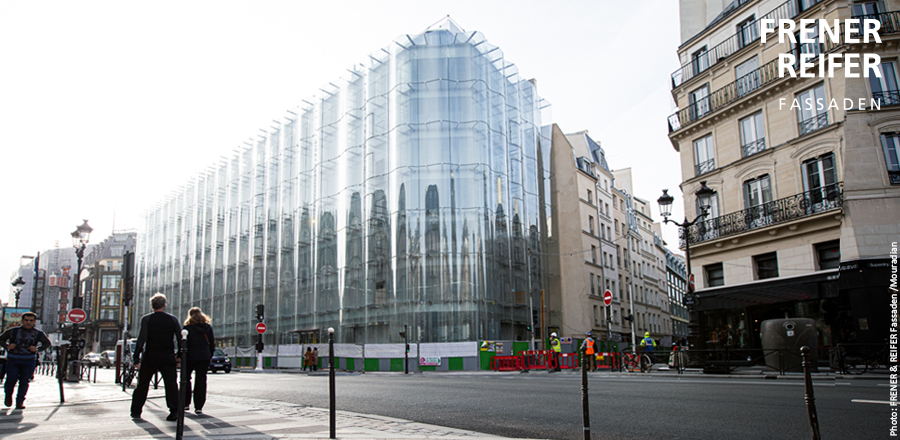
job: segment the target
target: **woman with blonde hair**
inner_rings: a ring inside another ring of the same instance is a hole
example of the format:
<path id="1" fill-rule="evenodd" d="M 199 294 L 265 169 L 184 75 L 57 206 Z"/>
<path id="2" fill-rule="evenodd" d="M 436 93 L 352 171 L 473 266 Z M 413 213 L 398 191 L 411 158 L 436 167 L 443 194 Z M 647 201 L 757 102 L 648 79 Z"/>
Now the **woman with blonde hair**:
<path id="1" fill-rule="evenodd" d="M 187 360 L 184 364 L 187 369 L 188 384 L 187 382 L 185 409 L 189 407 L 192 398 L 191 373 L 195 374 L 195 386 L 193 390 L 193 398 L 196 414 L 200 415 L 206 400 L 207 380 L 207 373 L 211 357 L 215 350 L 215 340 L 209 317 L 203 313 L 199 307 L 194 307 L 189 310 L 189 315 L 184 324 L 184 329 L 188 330 L 188 344 Z"/>

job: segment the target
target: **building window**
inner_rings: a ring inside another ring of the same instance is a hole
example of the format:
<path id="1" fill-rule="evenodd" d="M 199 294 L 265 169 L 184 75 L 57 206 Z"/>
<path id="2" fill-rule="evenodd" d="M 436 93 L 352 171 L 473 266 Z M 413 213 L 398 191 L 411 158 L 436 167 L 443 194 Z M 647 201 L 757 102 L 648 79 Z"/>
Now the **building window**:
<path id="1" fill-rule="evenodd" d="M 753 15 L 742 22 L 737 24 L 737 31 L 739 47 L 744 47 L 759 37 L 759 29 L 758 24 Z"/>
<path id="2" fill-rule="evenodd" d="M 689 78 L 696 75 L 705 70 L 709 67 L 709 62 L 707 48 L 708 47 L 704 46 L 692 54 L 692 65 L 693 75 L 690 75 Z"/>
<path id="3" fill-rule="evenodd" d="M 739 123 L 741 134 L 742 148 L 742 157 L 747 157 L 762 151 L 766 149 L 764 125 L 762 112 L 760 111 L 748 117 L 741 119 Z"/>
<path id="4" fill-rule="evenodd" d="M 819 25 L 817 20 L 814 25 L 798 32 L 795 36 L 795 42 L 791 43 L 792 47 L 792 52 L 795 57 L 795 67 L 800 66 L 801 56 L 809 60 L 815 59 L 820 53 L 824 52 L 824 45 L 819 40 Z M 811 41 L 808 43 L 800 43 L 802 37 L 806 41 Z M 801 34 L 806 33 L 805 37 Z"/>
<path id="5" fill-rule="evenodd" d="M 597 263 L 597 255 L 596 250 L 597 250 L 596 246 L 593 246 L 592 244 L 591 249 L 592 259 L 592 263 L 595 264 Z"/>
<path id="6" fill-rule="evenodd" d="M 104 275 L 102 278 L 102 283 L 101 285 L 102 289 L 118 289 L 121 278 L 121 275 Z"/>
<path id="7" fill-rule="evenodd" d="M 778 271 L 777 256 L 775 252 L 759 255 L 753 257 L 754 263 L 756 270 L 757 279 L 762 279 L 775 278 L 779 276 Z"/>
<path id="8" fill-rule="evenodd" d="M 711 287 L 724 285 L 724 274 L 723 267 L 722 263 L 713 264 L 704 266 L 704 270 L 706 274 L 707 286 Z"/>
<path id="9" fill-rule="evenodd" d="M 865 1 L 863 2 L 857 2 L 852 5 L 852 9 L 853 17 L 875 15 L 879 13 L 878 2 L 876 1 Z"/>
<path id="10" fill-rule="evenodd" d="M 823 84 L 818 85 L 799 94 L 795 97 L 800 107 L 797 111 L 799 136 L 802 136 L 822 128 L 828 125 L 827 110 L 827 103 Z"/>
<path id="11" fill-rule="evenodd" d="M 805 191 L 809 194 L 810 201 L 814 207 L 823 208 L 827 207 L 817 206 L 825 201 L 834 201 L 837 197 L 836 178 L 833 153 L 829 153 L 817 158 L 808 160 L 803 163 L 802 172 Z"/>
<path id="12" fill-rule="evenodd" d="M 597 305 L 594 305 L 593 308 L 594 325 L 598 325 L 599 321 L 599 309 Z"/>
<path id="13" fill-rule="evenodd" d="M 769 175 L 767 174 L 757 178 L 745 181 L 743 186 L 745 207 L 748 211 L 747 217 L 752 223 L 749 227 L 757 227 L 767 223 L 768 217 L 768 207 L 765 205 L 772 201 L 772 198 Z"/>
<path id="14" fill-rule="evenodd" d="M 101 300 L 101 306 L 119 306 L 119 296 L 118 292 L 112 291 L 102 292 L 100 300 Z"/>
<path id="15" fill-rule="evenodd" d="M 593 195 L 591 190 L 587 190 L 587 200 L 589 204 L 593 204 Z"/>
<path id="16" fill-rule="evenodd" d="M 883 106 L 900 105 L 900 90 L 898 90 L 898 81 L 897 77 L 896 66 L 893 61 L 883 61 L 877 66 L 870 68 L 869 77 L 869 81 L 872 92 L 872 98 Z M 875 69 L 879 69 L 881 74 L 881 78 L 876 76 Z"/>
<path id="17" fill-rule="evenodd" d="M 701 118 L 711 111 L 709 96 L 709 85 L 706 84 L 690 92 L 689 96 L 690 112 L 690 120 L 692 121 Z"/>
<path id="18" fill-rule="evenodd" d="M 891 185 L 900 185 L 900 157 L 898 157 L 898 153 L 900 153 L 900 133 L 881 133 L 881 139 L 889 180 Z"/>
<path id="19" fill-rule="evenodd" d="M 589 216 L 589 230 L 591 235 L 594 235 L 594 218 L 591 216 Z"/>
<path id="20" fill-rule="evenodd" d="M 712 171 L 715 167 L 713 140 L 711 133 L 709 135 L 694 141 L 695 165 L 695 171 L 696 175 L 700 175 Z"/>
<path id="21" fill-rule="evenodd" d="M 589 273 L 590 283 L 590 295 L 595 295 L 594 280 L 594 275 L 591 273 Z"/>
<path id="22" fill-rule="evenodd" d="M 840 264 L 840 240 L 834 240 L 832 241 L 815 244 L 815 248 L 818 259 L 819 270 L 834 269 L 839 268 Z"/>
<path id="23" fill-rule="evenodd" d="M 743 96 L 759 88 L 760 86 L 759 67 L 758 56 L 754 55 L 753 57 L 735 67 L 736 88 L 738 96 Z"/>
<path id="24" fill-rule="evenodd" d="M 113 257 L 120 257 L 124 255 L 124 246 L 111 246 L 110 249 L 110 255 Z"/>
<path id="25" fill-rule="evenodd" d="M 101 309 L 99 318 L 102 320 L 107 320 L 118 321 L 118 308 L 114 309 Z"/>

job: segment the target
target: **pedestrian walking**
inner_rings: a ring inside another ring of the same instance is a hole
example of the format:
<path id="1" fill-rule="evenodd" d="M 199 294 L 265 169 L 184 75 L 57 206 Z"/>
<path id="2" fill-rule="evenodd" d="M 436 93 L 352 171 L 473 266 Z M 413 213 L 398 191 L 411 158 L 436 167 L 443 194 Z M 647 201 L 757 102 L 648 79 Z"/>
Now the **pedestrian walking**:
<path id="1" fill-rule="evenodd" d="M 194 307 L 189 310 L 189 315 L 184 324 L 184 329 L 188 330 L 188 345 L 187 360 L 183 362 L 183 368 L 187 368 L 187 374 L 188 380 L 187 384 L 185 408 L 190 406 L 192 395 L 196 414 L 200 415 L 206 400 L 207 386 L 207 374 L 211 358 L 215 350 L 215 340 L 209 317 L 203 313 L 199 307 Z M 191 374 L 194 373 L 194 384 L 192 393 Z"/>
<path id="2" fill-rule="evenodd" d="M 581 346 L 581 349 L 584 355 L 584 361 L 588 363 L 588 367 L 591 372 L 596 371 L 595 346 L 595 342 L 590 331 L 586 332 L 586 337 Z"/>
<path id="3" fill-rule="evenodd" d="M 561 371 L 559 363 L 559 356 L 561 352 L 561 343 L 556 332 L 552 332 L 550 336 L 550 344 L 552 351 L 552 359 L 555 363 L 555 368 L 552 369 L 551 372 L 557 372 Z"/>
<path id="4" fill-rule="evenodd" d="M 22 326 L 9 329 L 0 335 L 0 346 L 7 350 L 5 393 L 5 406 L 10 407 L 13 403 L 13 392 L 18 382 L 18 390 L 16 396 L 16 409 L 25 409 L 24 403 L 31 379 L 33 378 L 37 363 L 37 353 L 51 347 L 51 342 L 43 332 L 35 328 L 37 315 L 32 312 L 25 312 L 22 316 Z"/>
<path id="5" fill-rule="evenodd" d="M 135 367 L 139 372 L 138 381 L 132 397 L 131 418 L 141 418 L 142 409 L 147 397 L 151 380 L 156 373 L 160 372 L 163 378 L 165 390 L 166 403 L 169 410 L 167 421 L 176 421 L 178 414 L 178 393 L 176 371 L 175 341 L 180 337 L 181 325 L 176 317 L 166 312 L 166 298 L 162 293 L 157 293 L 150 298 L 150 305 L 153 312 L 142 317 L 140 323 L 140 332 L 136 344 L 134 355 L 136 360 Z"/>
<path id="6" fill-rule="evenodd" d="M 313 359 L 313 355 L 311 347 L 307 347 L 307 350 L 305 354 L 304 353 L 303 369 L 305 372 L 308 368 L 310 372 L 312 369 Z"/>
<path id="7" fill-rule="evenodd" d="M 312 358 L 312 363 L 311 365 L 312 371 L 317 371 L 319 359 L 318 349 L 317 347 L 313 349 Z"/>

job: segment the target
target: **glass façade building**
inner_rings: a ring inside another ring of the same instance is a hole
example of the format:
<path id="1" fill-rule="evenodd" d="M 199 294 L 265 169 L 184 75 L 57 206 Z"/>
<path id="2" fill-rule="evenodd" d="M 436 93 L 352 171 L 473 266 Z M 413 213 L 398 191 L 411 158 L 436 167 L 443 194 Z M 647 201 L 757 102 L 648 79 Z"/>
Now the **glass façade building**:
<path id="1" fill-rule="evenodd" d="M 541 241 L 546 231 L 543 196 L 549 165 L 549 141 L 541 136 L 540 108 L 545 106 L 533 83 L 519 77 L 514 66 L 478 32 L 465 32 L 448 19 L 418 35 L 405 35 L 350 69 L 343 79 L 331 83 L 253 141 L 196 177 L 147 213 L 137 252 L 135 318 L 150 312 L 148 299 L 155 291 L 167 294 L 170 312 L 183 319 L 191 306 L 199 306 L 212 317 L 218 336 L 228 345 L 248 346 L 255 342 L 255 305 L 265 304 L 267 345 L 322 341 L 333 326 L 338 343 L 400 342 L 404 325 L 409 325 L 410 339 L 424 342 L 529 339 L 533 308 L 539 311 L 542 285 Z"/>

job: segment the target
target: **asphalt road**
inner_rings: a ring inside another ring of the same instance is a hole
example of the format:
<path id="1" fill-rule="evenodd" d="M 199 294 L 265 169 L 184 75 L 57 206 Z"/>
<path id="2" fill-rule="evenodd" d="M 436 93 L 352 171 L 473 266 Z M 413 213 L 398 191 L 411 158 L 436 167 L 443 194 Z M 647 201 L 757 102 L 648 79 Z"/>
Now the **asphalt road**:
<path id="1" fill-rule="evenodd" d="M 598 373 L 590 375 L 589 388 L 591 439 L 797 439 L 810 438 L 802 380 L 729 379 L 701 376 L 672 378 L 643 376 L 634 377 Z M 583 439 L 580 374 L 569 372 L 553 374 L 531 372 L 527 374 L 504 374 L 496 373 L 370 374 L 336 377 L 337 409 L 393 417 L 498 435 L 524 438 Z M 866 439 L 887 438 L 890 425 L 890 405 L 855 401 L 887 402 L 889 393 L 887 380 L 815 381 L 815 394 L 822 439 Z M 328 377 L 297 374 L 219 374 L 209 377 L 209 393 L 271 399 L 320 408 L 328 408 Z"/>

